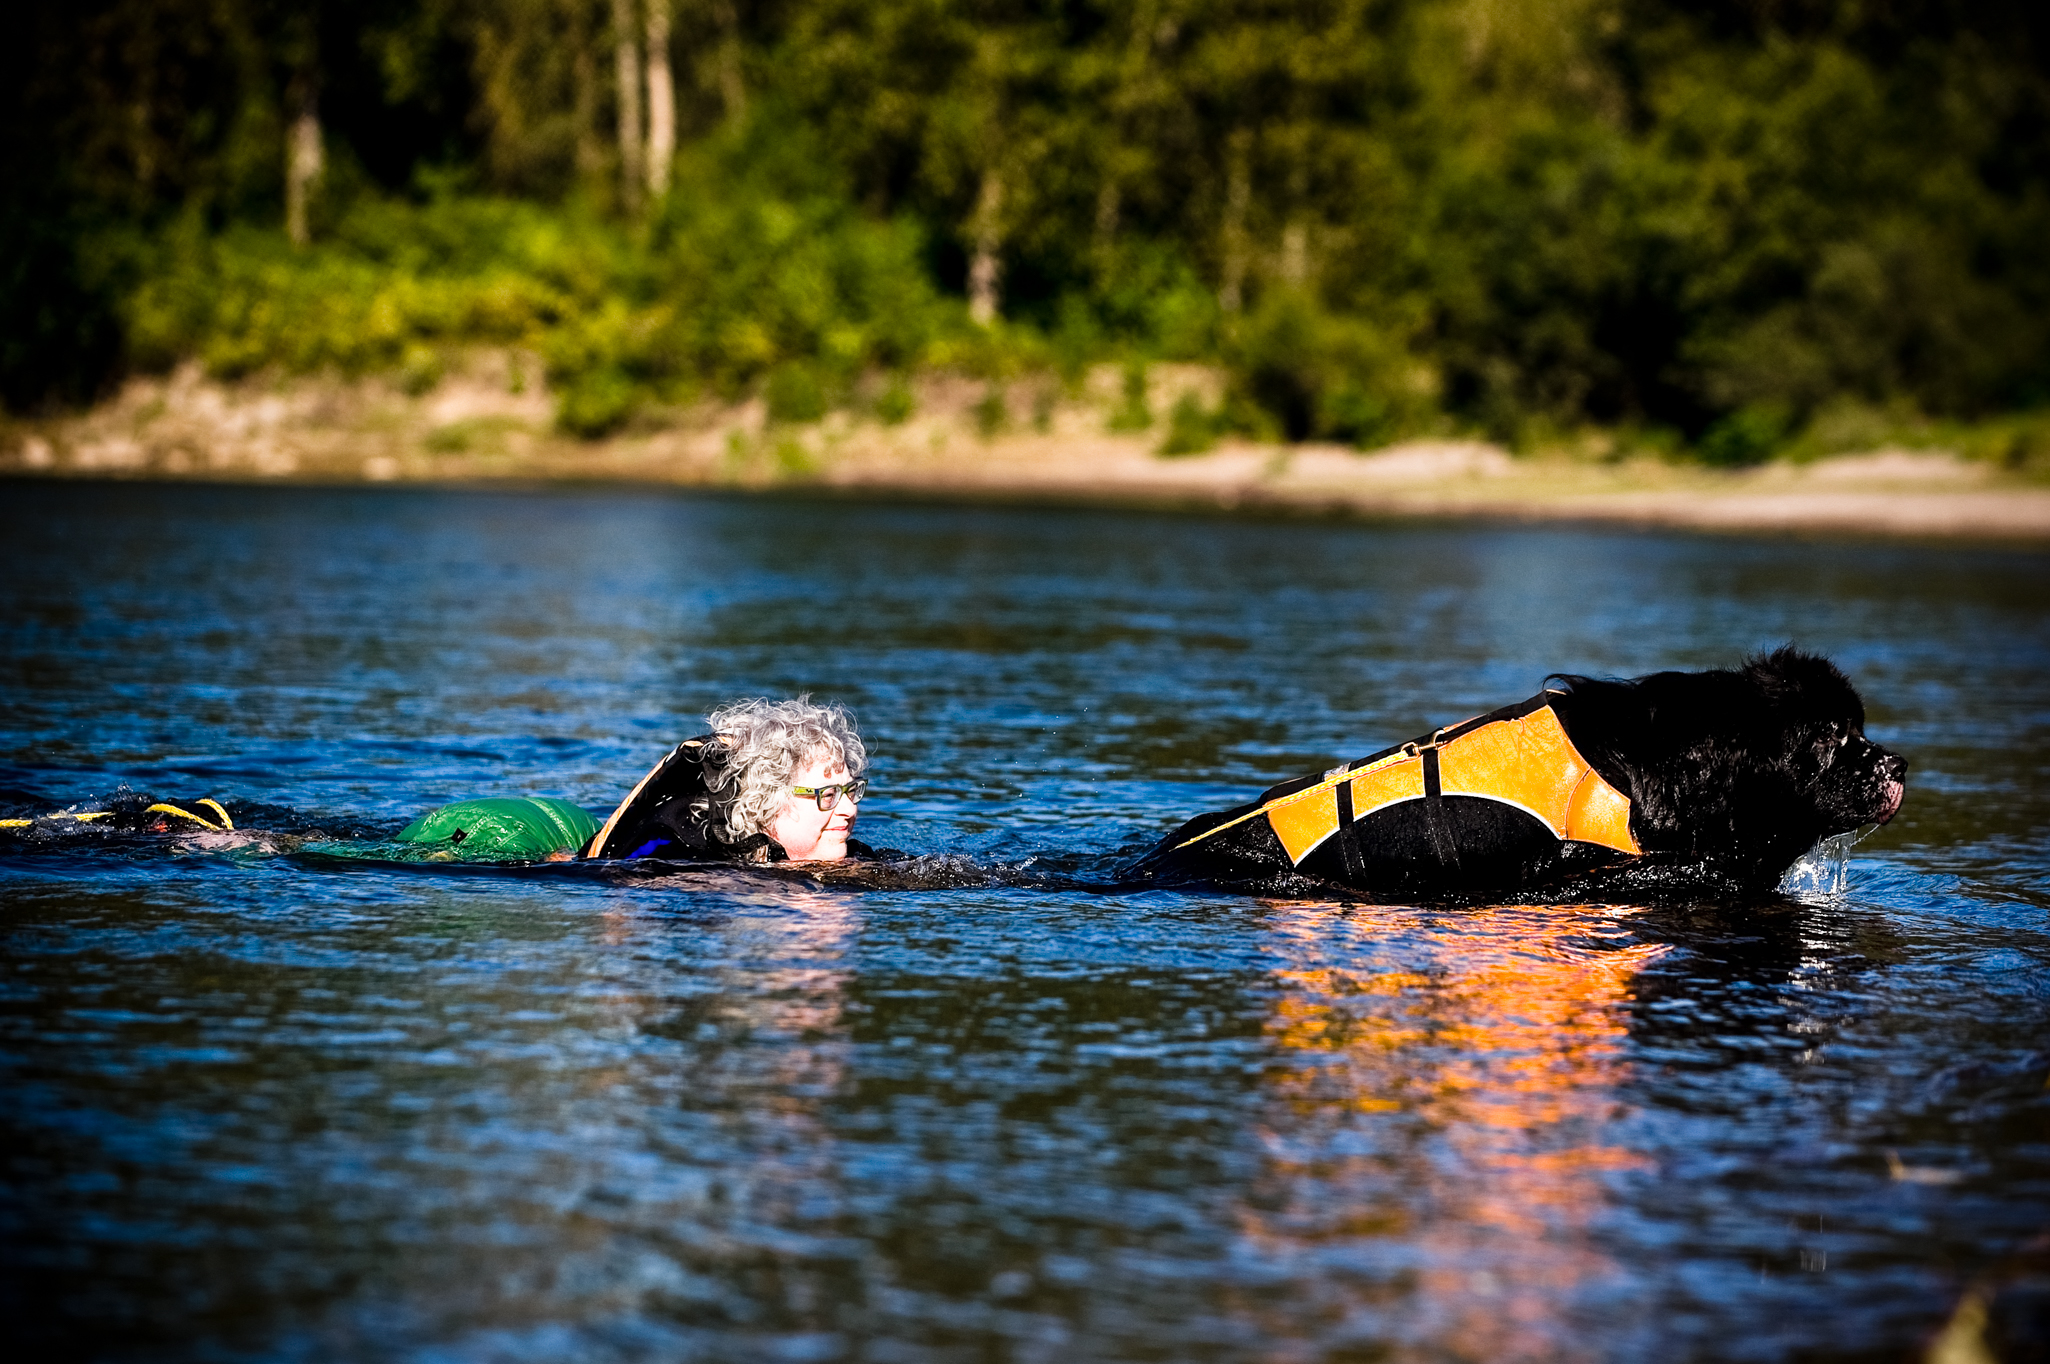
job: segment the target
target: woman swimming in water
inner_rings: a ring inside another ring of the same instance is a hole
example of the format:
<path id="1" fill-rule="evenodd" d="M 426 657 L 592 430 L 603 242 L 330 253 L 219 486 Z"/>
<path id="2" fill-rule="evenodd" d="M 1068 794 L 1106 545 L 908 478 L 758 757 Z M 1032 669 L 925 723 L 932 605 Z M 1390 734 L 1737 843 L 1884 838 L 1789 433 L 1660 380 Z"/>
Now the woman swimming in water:
<path id="1" fill-rule="evenodd" d="M 873 855 L 873 850 L 849 836 L 866 788 L 867 753 L 851 715 L 840 705 L 820 705 L 804 697 L 781 701 L 746 699 L 715 710 L 707 718 L 708 733 L 680 743 L 630 792 L 601 829 L 582 808 L 554 798 L 483 799 L 442 806 L 408 825 L 397 841 L 419 845 L 441 845 L 454 857 L 483 860 L 501 858 L 549 860 L 658 858 L 681 861 L 776 862 L 832 861 Z"/>
<path id="2" fill-rule="evenodd" d="M 792 700 L 742 699 L 709 714 L 707 733 L 677 744 L 630 792 L 601 827 L 582 807 L 555 797 L 483 798 L 438 807 L 407 825 L 393 840 L 408 847 L 401 859 L 446 862 L 511 862 L 650 859 L 684 862 L 828 862 L 879 857 L 875 850 L 850 837 L 866 787 L 867 754 L 854 721 L 843 706 Z M 234 840 L 240 845 L 273 837 L 260 831 L 238 830 L 226 807 L 212 799 L 162 801 L 125 792 L 96 808 L 76 808 L 34 817 L 0 819 L 0 831 L 35 841 L 79 833 L 151 836 L 165 834 Z M 294 846 L 325 856 L 376 860 L 392 856 L 392 843 L 318 838 Z"/>

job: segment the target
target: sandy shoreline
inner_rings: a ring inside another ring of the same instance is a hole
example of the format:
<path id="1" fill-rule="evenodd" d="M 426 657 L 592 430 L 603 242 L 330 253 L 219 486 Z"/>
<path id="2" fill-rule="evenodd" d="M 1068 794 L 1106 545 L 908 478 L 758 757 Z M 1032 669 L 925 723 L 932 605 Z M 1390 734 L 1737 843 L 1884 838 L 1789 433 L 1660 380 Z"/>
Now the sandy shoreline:
<path id="1" fill-rule="evenodd" d="M 896 426 L 839 412 L 807 426 L 771 426 L 757 403 L 700 406 L 599 442 L 577 442 L 552 431 L 550 397 L 516 377 L 537 369 L 512 357 L 484 355 L 428 393 L 408 394 L 384 379 L 218 384 L 191 371 L 132 382 L 114 399 L 78 417 L 16 427 L 0 438 L 0 476 L 227 482 L 638 483 L 741 490 L 813 490 L 940 499 L 1232 509 L 1352 516 L 1569 520 L 1751 532 L 1860 534 L 2050 544 L 2050 486 L 1938 451 L 1879 450 L 1800 465 L 1726 473 L 1652 459 L 1518 458 L 1478 441 L 1417 441 L 1365 454 L 1338 446 L 1227 444 L 1201 455 L 1159 457 L 1160 428 L 1119 435 L 1105 429 L 1118 376 L 1105 371 L 1074 395 L 1025 380 L 1008 387 L 993 431 L 986 384 L 942 377 L 921 383 L 914 416 Z M 1214 390 L 1215 376 L 1193 367 L 1156 366 L 1151 405 L 1159 413 L 1181 392 Z"/>

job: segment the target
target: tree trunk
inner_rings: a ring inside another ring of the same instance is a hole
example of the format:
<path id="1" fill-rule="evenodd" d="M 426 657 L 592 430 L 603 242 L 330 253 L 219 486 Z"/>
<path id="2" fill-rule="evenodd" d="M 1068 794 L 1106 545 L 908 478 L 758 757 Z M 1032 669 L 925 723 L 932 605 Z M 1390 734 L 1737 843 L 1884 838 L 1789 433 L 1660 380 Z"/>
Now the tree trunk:
<path id="1" fill-rule="evenodd" d="M 1122 181 L 1126 171 L 1121 153 L 1124 142 L 1132 133 L 1133 107 L 1146 71 L 1149 51 L 1155 39 L 1155 4 L 1150 0 L 1143 0 L 1134 11 L 1116 89 L 1113 96 L 1110 129 L 1111 150 L 1105 161 L 1104 176 L 1097 199 L 1092 249 L 1101 269 L 1107 267 L 1120 225 L 1122 202 Z"/>
<path id="2" fill-rule="evenodd" d="M 1222 226 L 1223 271 L 1219 296 L 1220 309 L 1228 314 L 1237 314 L 1242 308 L 1244 279 L 1248 263 L 1245 220 L 1250 198 L 1250 131 L 1240 127 L 1231 134 L 1227 147 L 1226 196 Z"/>
<path id="3" fill-rule="evenodd" d="M 621 163 L 623 205 L 629 213 L 638 210 L 644 171 L 642 148 L 642 117 L 641 104 L 642 82 L 641 59 L 636 37 L 633 0 L 613 0 L 618 116 L 618 139 Z"/>
<path id="4" fill-rule="evenodd" d="M 676 145 L 675 89 L 670 58 L 671 0 L 646 0 L 646 67 L 648 118 L 647 182 L 650 195 L 658 200 L 668 192 Z"/>
<path id="5" fill-rule="evenodd" d="M 568 39 L 572 45 L 571 71 L 573 92 L 574 144 L 575 165 L 579 180 L 586 189 L 601 190 L 605 161 L 599 125 L 599 81 L 593 47 L 594 36 L 588 16 L 588 6 L 571 7 Z"/>
<path id="6" fill-rule="evenodd" d="M 1282 232 L 1279 271 L 1282 281 L 1291 288 L 1300 289 L 1307 283 L 1308 275 L 1307 244 L 1307 226 L 1300 217 L 1294 217 L 1285 225 Z"/>
<path id="7" fill-rule="evenodd" d="M 973 221 L 974 247 L 967 280 L 971 320 L 986 328 L 997 320 L 1000 303 L 1001 262 L 999 255 L 1001 243 L 1000 220 L 1004 191 L 1001 174 L 993 168 L 984 174 Z"/>
<path id="8" fill-rule="evenodd" d="M 1287 195 L 1289 216 L 1282 230 L 1279 270 L 1280 278 L 1287 287 L 1300 290 L 1307 285 L 1309 277 L 1306 208 L 1308 185 L 1306 158 L 1302 148 L 1296 146 L 1288 176 Z"/>
<path id="9" fill-rule="evenodd" d="M 714 15 L 721 32 L 718 54 L 718 79 L 726 115 L 730 122 L 740 119 L 746 112 L 746 99 L 740 63 L 740 40 L 736 13 L 730 0 L 715 0 Z"/>
<path id="10" fill-rule="evenodd" d="M 286 196 L 286 227 L 289 239 L 296 245 L 305 246 L 310 240 L 308 216 L 310 199 L 323 170 L 322 131 L 312 96 L 308 94 L 299 99 L 299 111 L 290 126 L 287 138 Z"/>
<path id="11" fill-rule="evenodd" d="M 1120 184 L 1114 172 L 1107 175 L 1099 190 L 1095 214 L 1092 251 L 1100 264 L 1108 261 L 1115 242 L 1121 215 L 1121 191 Z"/>

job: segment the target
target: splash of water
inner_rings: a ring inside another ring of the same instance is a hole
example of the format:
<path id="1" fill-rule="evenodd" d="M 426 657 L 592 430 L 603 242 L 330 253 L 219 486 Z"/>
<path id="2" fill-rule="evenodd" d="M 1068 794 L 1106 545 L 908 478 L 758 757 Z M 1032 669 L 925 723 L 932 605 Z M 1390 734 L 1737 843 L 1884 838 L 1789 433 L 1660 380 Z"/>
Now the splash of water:
<path id="1" fill-rule="evenodd" d="M 1804 902 L 1834 902 L 1844 897 L 1849 888 L 1849 855 L 1852 847 L 1870 833 L 1875 826 L 1868 827 L 1821 839 L 1783 874 L 1779 888 L 1782 893 Z"/>

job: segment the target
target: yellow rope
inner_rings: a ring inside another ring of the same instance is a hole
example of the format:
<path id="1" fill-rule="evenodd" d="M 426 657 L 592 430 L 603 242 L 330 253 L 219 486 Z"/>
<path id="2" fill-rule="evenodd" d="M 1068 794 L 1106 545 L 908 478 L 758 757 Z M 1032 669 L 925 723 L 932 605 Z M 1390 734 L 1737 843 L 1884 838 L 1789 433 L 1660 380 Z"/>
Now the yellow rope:
<path id="1" fill-rule="evenodd" d="M 235 829 L 231 816 L 220 802 L 210 797 L 200 799 L 194 803 L 208 808 L 219 816 L 220 823 L 216 824 L 202 816 L 168 803 L 157 803 L 146 807 L 145 813 L 166 813 L 194 821 L 211 830 L 222 831 Z M 51 820 L 72 820 L 78 822 L 88 822 L 113 817 L 114 811 L 81 812 L 55 812 L 45 818 Z M 0 819 L 0 828 L 24 828 L 33 826 L 37 821 L 30 818 Z"/>
<path id="2" fill-rule="evenodd" d="M 145 813 L 163 812 L 191 820 L 210 830 L 219 831 L 220 827 L 201 816 L 171 804 L 159 802 L 146 807 Z"/>
<path id="3" fill-rule="evenodd" d="M 87 822 L 111 817 L 115 812 L 107 811 L 76 813 L 59 811 L 45 817 L 52 820 L 69 819 L 80 822 Z M 32 819 L 0 819 L 0 827 L 15 828 L 32 826 L 36 821 Z"/>

